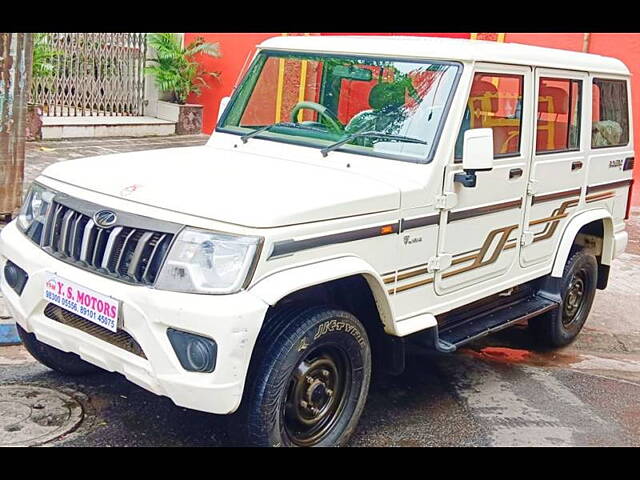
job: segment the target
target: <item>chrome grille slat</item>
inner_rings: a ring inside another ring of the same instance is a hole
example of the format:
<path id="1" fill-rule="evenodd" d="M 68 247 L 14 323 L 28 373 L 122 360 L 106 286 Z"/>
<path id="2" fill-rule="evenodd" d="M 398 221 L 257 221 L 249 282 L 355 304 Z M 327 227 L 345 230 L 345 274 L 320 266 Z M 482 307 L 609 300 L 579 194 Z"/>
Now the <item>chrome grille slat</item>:
<path id="1" fill-rule="evenodd" d="M 61 205 L 57 205 L 51 222 L 49 242 L 48 243 L 53 250 L 55 246 L 54 240 L 55 242 L 55 233 L 58 220 L 62 211 L 64 207 Z"/>
<path id="2" fill-rule="evenodd" d="M 134 284 L 152 285 L 167 254 L 167 248 L 179 230 L 179 225 L 122 212 L 118 214 L 125 218 L 122 224 L 107 228 L 99 227 L 91 217 L 100 209 L 99 205 L 88 208 L 82 202 L 63 195 L 59 201 L 57 196 L 53 201 L 43 228 L 43 234 L 39 246 L 60 260 L 101 275 Z M 168 229 L 162 232 L 156 229 Z"/>
<path id="3" fill-rule="evenodd" d="M 80 256 L 80 260 L 88 263 L 89 242 L 92 232 L 94 225 L 93 219 L 89 219 L 89 220 L 85 226 L 83 233 L 81 248 Z"/>
<path id="4" fill-rule="evenodd" d="M 142 277 L 138 278 L 136 274 L 138 268 L 141 262 L 143 250 L 146 248 L 149 241 L 154 234 L 154 232 L 147 231 L 143 234 L 139 240 L 133 253 L 131 261 L 129 265 L 127 273 L 129 277 L 133 278 L 139 281 Z"/>
<path id="5" fill-rule="evenodd" d="M 64 215 L 62 220 L 61 231 L 61 242 L 59 250 L 62 253 L 66 255 L 67 253 L 67 247 L 69 239 L 69 225 L 73 216 L 74 216 L 75 212 L 69 209 Z"/>
<path id="6" fill-rule="evenodd" d="M 164 240 L 167 234 L 163 234 L 158 240 L 153 248 L 146 266 L 144 273 L 142 277 L 143 281 L 147 281 L 149 282 L 154 281 L 149 279 L 149 275 L 151 267 L 152 267 L 155 256 L 160 246 Z"/>
<path id="7" fill-rule="evenodd" d="M 110 272 L 112 271 L 108 267 L 109 262 L 115 241 L 122 230 L 122 227 L 115 227 L 112 231 L 108 238 L 106 247 L 103 255 L 101 267 Z"/>
<path id="8" fill-rule="evenodd" d="M 77 234 L 78 226 L 83 219 L 83 215 L 82 215 L 78 213 L 77 218 L 73 223 L 71 229 L 72 227 L 71 239 L 70 252 L 70 256 L 75 259 L 75 254 L 77 239 Z"/>
<path id="9" fill-rule="evenodd" d="M 130 233 L 126 236 L 124 241 L 118 257 L 116 261 L 114 269 L 115 269 L 115 272 L 119 272 L 121 263 L 122 261 L 126 256 L 127 247 L 128 243 L 133 236 L 137 233 L 137 229 L 132 229 Z"/>
<path id="10" fill-rule="evenodd" d="M 53 218 L 55 215 L 56 210 L 56 206 L 52 204 L 49 208 L 43 231 L 40 242 L 40 246 L 43 248 L 50 244 L 51 234 L 51 230 L 53 223 Z"/>
<path id="11" fill-rule="evenodd" d="M 102 238 L 106 233 L 107 235 L 107 231 L 103 229 L 99 229 L 97 234 L 96 241 L 92 258 L 91 265 L 96 268 L 99 268 L 99 264 L 97 263 L 98 259 L 98 255 L 100 251 L 99 247 L 102 242 Z"/>

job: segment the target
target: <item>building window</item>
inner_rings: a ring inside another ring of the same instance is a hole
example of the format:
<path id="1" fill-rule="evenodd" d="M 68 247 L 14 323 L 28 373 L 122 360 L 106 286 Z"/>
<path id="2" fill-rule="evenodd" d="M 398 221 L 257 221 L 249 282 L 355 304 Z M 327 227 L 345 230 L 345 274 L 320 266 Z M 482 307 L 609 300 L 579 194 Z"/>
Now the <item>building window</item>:
<path id="1" fill-rule="evenodd" d="M 537 120 L 536 153 L 569 151 L 579 149 L 581 108 L 581 81 L 577 80 L 550 78 L 541 78 L 539 84 Z"/>
<path id="2" fill-rule="evenodd" d="M 518 75 L 483 73 L 476 73 L 474 78 L 463 121 L 456 144 L 455 159 L 458 160 L 462 158 L 464 132 L 469 129 L 478 128 L 492 128 L 494 141 L 494 157 L 519 155 L 520 149 L 521 119 L 523 87 L 523 76 Z"/>
<path id="3" fill-rule="evenodd" d="M 608 80 L 595 78 L 593 81 L 592 98 L 592 148 L 610 147 L 628 145 L 629 139 L 628 101 L 626 80 Z"/>

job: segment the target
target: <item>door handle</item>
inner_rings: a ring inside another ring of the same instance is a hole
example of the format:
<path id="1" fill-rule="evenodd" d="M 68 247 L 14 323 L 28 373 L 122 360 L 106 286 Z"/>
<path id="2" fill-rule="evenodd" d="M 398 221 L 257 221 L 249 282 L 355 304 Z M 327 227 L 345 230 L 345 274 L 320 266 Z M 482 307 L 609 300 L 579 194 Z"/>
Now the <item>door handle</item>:
<path id="1" fill-rule="evenodd" d="M 509 171 L 509 179 L 517 178 L 522 176 L 523 172 L 524 171 L 520 168 L 514 168 Z"/>
<path id="2" fill-rule="evenodd" d="M 571 166 L 571 170 L 574 171 L 581 169 L 583 166 L 583 162 L 581 161 L 574 161 Z"/>

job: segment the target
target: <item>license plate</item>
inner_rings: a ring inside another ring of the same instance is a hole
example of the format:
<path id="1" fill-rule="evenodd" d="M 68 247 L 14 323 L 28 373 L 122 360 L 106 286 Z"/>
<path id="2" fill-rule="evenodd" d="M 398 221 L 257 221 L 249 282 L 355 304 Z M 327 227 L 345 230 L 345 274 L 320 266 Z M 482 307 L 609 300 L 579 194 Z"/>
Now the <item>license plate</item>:
<path id="1" fill-rule="evenodd" d="M 48 273 L 45 279 L 43 298 L 48 301 L 78 315 L 83 318 L 107 329 L 113 332 L 117 332 L 119 313 L 119 301 L 82 286 L 51 273 Z"/>

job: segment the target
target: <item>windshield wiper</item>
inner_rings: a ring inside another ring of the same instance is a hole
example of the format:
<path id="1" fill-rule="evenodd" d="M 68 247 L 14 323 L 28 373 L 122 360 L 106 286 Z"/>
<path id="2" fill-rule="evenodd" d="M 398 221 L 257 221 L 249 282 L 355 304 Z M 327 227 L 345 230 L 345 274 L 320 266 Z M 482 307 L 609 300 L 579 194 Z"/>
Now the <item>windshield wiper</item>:
<path id="1" fill-rule="evenodd" d="M 247 143 L 248 139 L 253 137 L 274 127 L 282 127 L 299 128 L 321 132 L 324 131 L 307 125 L 303 125 L 299 123 L 289 122 L 277 122 L 259 128 L 251 132 L 240 137 L 243 143 Z"/>
<path id="2" fill-rule="evenodd" d="M 320 151 L 325 158 L 331 150 L 332 151 L 353 140 L 360 137 L 371 137 L 382 138 L 386 140 L 427 145 L 429 143 L 420 139 L 409 137 L 389 134 L 373 131 L 368 131 L 364 132 L 360 132 L 354 133 L 342 140 L 320 150 Z"/>

